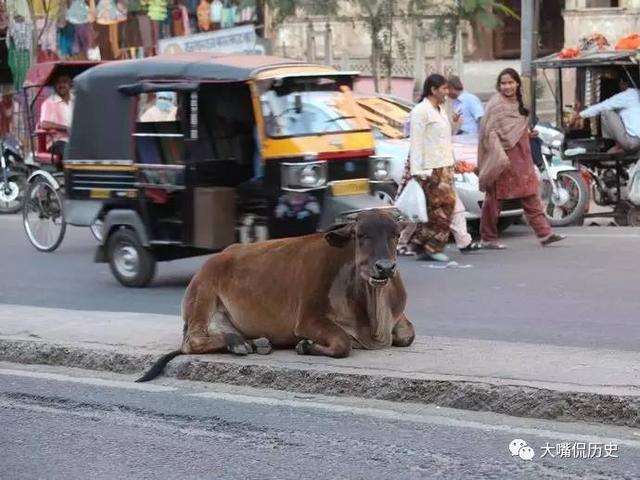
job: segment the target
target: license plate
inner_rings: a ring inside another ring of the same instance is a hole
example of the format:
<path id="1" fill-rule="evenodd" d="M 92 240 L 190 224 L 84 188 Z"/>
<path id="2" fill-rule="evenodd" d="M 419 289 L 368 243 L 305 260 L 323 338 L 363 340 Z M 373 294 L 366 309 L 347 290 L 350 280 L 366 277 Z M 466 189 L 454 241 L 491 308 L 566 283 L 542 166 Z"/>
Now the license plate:
<path id="1" fill-rule="evenodd" d="M 353 180 L 337 181 L 331 184 L 332 194 L 335 196 L 343 196 L 352 195 L 369 194 L 369 183 L 367 179 L 357 179 Z"/>
<path id="2" fill-rule="evenodd" d="M 111 190 L 109 189 L 91 189 L 90 192 L 90 198 L 97 199 L 106 199 L 110 198 Z"/>

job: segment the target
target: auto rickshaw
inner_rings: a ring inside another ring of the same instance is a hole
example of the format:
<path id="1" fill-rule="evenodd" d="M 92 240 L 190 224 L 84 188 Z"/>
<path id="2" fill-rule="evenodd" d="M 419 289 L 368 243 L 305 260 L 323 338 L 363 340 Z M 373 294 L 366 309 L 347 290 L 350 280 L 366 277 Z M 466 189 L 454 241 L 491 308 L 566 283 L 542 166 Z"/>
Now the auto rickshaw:
<path id="1" fill-rule="evenodd" d="M 370 193 L 373 183 L 390 181 L 388 159 L 375 157 L 372 131 L 353 100 L 351 89 L 356 73 L 271 56 L 218 55 L 207 53 L 188 53 L 106 63 L 88 70 L 74 79 L 76 99 L 70 138 L 64 163 L 66 197 L 63 211 L 67 221 L 80 224 L 102 219 L 102 240 L 94 260 L 108 263 L 116 279 L 125 286 L 144 287 L 152 280 L 157 262 L 216 252 L 236 242 L 250 242 L 312 233 L 348 219 L 356 212 L 372 208 L 390 208 Z"/>
<path id="2" fill-rule="evenodd" d="M 618 225 L 640 226 L 640 205 L 635 205 L 628 200 L 629 168 L 640 159 L 640 152 L 611 152 L 612 142 L 603 138 L 600 118 L 583 119 L 578 115 L 582 108 L 605 100 L 620 91 L 618 81 L 621 77 L 627 79 L 630 84 L 638 88 L 640 67 L 640 50 L 598 50 L 581 52 L 571 58 L 563 58 L 563 54 L 554 54 L 532 62 L 535 68 L 542 70 L 543 76 L 555 98 L 556 116 L 556 126 L 564 134 L 563 139 L 559 141 L 563 158 L 570 161 L 576 166 L 586 168 L 591 178 L 591 196 L 596 205 L 613 207 L 611 212 L 587 213 L 584 217 L 613 217 Z M 572 103 L 565 104 L 564 92 L 568 89 L 574 92 Z M 548 71 L 555 71 L 555 79 L 549 79 Z"/>
<path id="3" fill-rule="evenodd" d="M 22 159 L 27 167 L 30 174 L 26 182 L 26 191 L 22 207 L 23 223 L 27 237 L 35 248 L 44 252 L 50 252 L 56 249 L 63 240 L 68 222 L 65 218 L 63 204 L 65 195 L 62 157 L 49 149 L 53 132 L 42 128 L 39 122 L 41 104 L 50 93 L 52 84 L 58 76 L 67 75 L 73 79 L 79 74 L 100 63 L 93 61 L 59 61 L 35 64 L 28 72 L 21 92 L 26 106 L 24 119 L 29 132 L 28 145 L 26 149 L 20 147 L 19 152 L 24 155 L 28 152 L 28 157 Z M 93 218 L 91 223 L 82 222 L 77 226 L 88 226 L 95 237 L 99 239 L 100 231 L 99 225 Z"/>

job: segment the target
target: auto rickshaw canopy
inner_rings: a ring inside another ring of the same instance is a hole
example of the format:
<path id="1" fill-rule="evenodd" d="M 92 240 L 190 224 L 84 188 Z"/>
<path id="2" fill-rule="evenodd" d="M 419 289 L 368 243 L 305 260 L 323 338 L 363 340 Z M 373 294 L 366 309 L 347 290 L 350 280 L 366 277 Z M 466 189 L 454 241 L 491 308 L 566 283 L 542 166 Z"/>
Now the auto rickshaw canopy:
<path id="1" fill-rule="evenodd" d="M 144 92 L 155 92 L 164 90 L 195 91 L 202 83 L 245 83 L 252 80 L 285 79 L 289 77 L 320 76 L 355 77 L 358 72 L 341 72 L 331 67 L 278 57 L 259 55 L 225 55 L 203 52 L 163 55 L 141 59 L 109 62 L 96 66 L 77 76 L 73 81 L 76 100 L 69 144 L 67 160 L 114 160 L 129 161 L 133 156 L 130 138 L 135 121 L 133 103 L 135 95 Z"/>

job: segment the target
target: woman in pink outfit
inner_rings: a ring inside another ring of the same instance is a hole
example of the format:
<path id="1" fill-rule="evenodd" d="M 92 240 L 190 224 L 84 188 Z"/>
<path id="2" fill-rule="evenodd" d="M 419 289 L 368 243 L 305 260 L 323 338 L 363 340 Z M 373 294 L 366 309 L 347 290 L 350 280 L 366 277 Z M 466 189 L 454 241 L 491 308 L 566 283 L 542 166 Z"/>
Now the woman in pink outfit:
<path id="1" fill-rule="evenodd" d="M 494 249 L 502 249 L 507 248 L 498 242 L 498 222 L 503 200 L 519 198 L 529 223 L 543 246 L 563 240 L 563 236 L 554 234 L 544 212 L 539 196 L 539 180 L 531 157 L 530 138 L 536 137 L 536 133 L 530 130 L 528 124 L 528 111 L 523 104 L 521 90 L 521 80 L 519 74 L 513 69 L 508 68 L 501 72 L 497 81 L 497 93 L 490 99 L 480 125 L 478 159 L 480 189 L 485 192 L 485 199 L 483 203 L 480 230 L 483 248 Z"/>

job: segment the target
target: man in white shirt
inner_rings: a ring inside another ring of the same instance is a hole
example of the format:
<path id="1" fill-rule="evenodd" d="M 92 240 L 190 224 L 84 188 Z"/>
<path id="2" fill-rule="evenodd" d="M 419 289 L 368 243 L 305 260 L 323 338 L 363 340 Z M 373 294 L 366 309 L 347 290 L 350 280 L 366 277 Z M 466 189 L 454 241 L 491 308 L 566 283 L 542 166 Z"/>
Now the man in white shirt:
<path id="1" fill-rule="evenodd" d="M 61 75 L 56 78 L 54 82 L 54 88 L 55 92 L 42 103 L 40 114 L 39 128 L 51 131 L 51 140 L 48 146 L 49 150 L 61 158 L 63 157 L 65 147 L 69 140 L 69 130 L 71 126 L 74 100 L 71 91 L 72 81 L 70 77 L 66 75 Z"/>
<path id="2" fill-rule="evenodd" d="M 634 152 L 640 150 L 640 89 L 631 87 L 631 83 L 628 79 L 623 77 L 620 81 L 621 92 L 600 103 L 594 105 L 580 112 L 581 118 L 589 118 L 601 115 L 603 137 L 615 140 L 617 146 L 613 151 L 621 151 Z"/>

